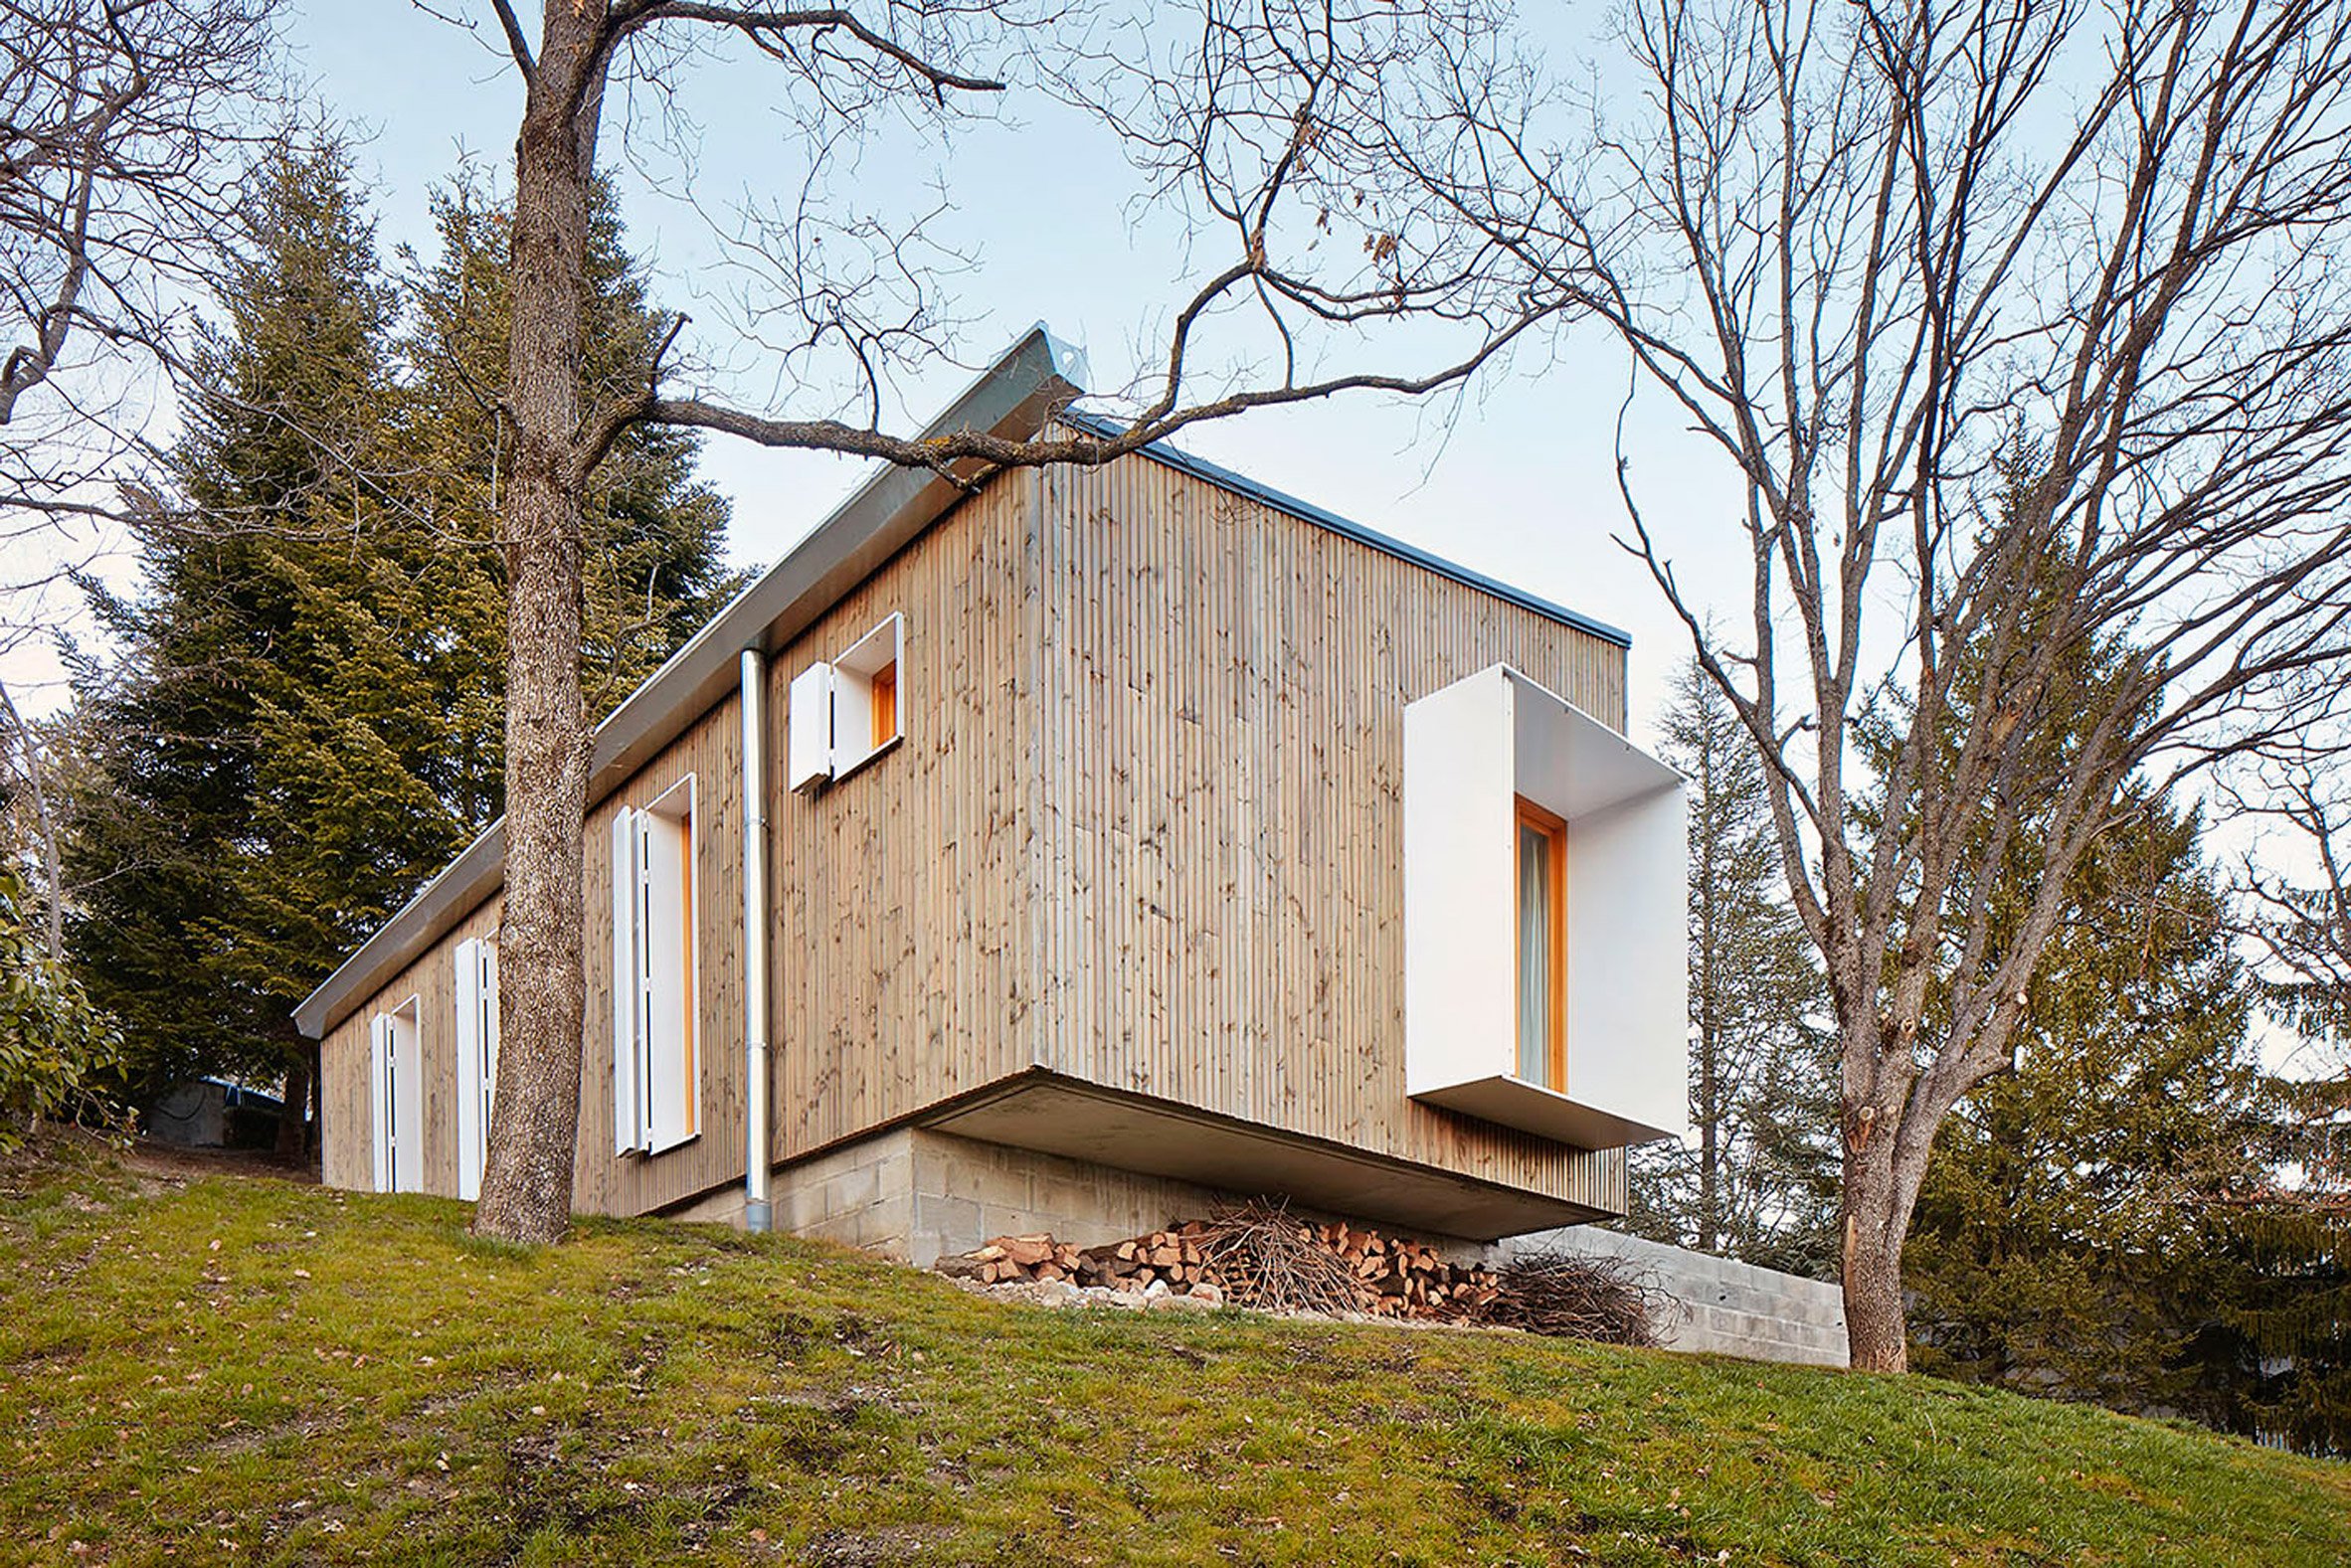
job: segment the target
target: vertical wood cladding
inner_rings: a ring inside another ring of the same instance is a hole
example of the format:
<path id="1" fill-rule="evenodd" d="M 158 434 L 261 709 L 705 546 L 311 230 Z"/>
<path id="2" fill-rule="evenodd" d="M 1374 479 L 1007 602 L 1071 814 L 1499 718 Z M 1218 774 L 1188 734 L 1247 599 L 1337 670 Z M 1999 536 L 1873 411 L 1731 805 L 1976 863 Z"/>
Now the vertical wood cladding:
<path id="1" fill-rule="evenodd" d="M 841 1140 L 1035 1066 L 1602 1208 L 1622 1207 L 1623 1162 L 1419 1106 L 1404 1097 L 1401 882 L 1402 706 L 1497 660 L 1516 666 L 1621 730 L 1626 722 L 1623 650 L 1501 599 L 1150 459 L 1130 456 L 1099 470 L 1003 474 L 928 530 L 770 658 L 767 703 L 774 1152 L 780 1160 Z M 589 813 L 585 840 L 588 991 L 577 1201 L 587 1211 L 644 1213 L 743 1175 L 739 718 L 730 696 Z M 610 829 L 621 805 L 644 805 L 688 771 L 695 775 L 703 1135 L 651 1158 L 612 1153 Z M 496 929 L 494 897 L 341 1024 L 326 1039 L 326 1180 L 369 1185 L 368 1018 L 415 993 L 423 1002 L 429 1191 L 456 1190 L 453 948 Z M 842 780 L 804 795 L 784 788 L 790 678 L 814 660 L 833 658 L 893 611 L 906 614 L 899 746 Z"/>
<path id="2" fill-rule="evenodd" d="M 1503 660 L 1621 730 L 1625 724 L 1624 652 L 1613 643 L 1160 463 L 1130 457 L 1101 469 L 1043 475 L 1044 757 L 1051 772 L 1039 827 L 1050 863 L 1042 902 L 1052 926 L 1043 1064 L 1070 1075 L 1598 1206 L 1622 1206 L 1622 1155 L 1585 1153 L 1413 1103 L 1404 1096 L 1401 862 L 1402 709 L 1407 702 Z"/>
<path id="3" fill-rule="evenodd" d="M 744 1173 L 740 844 L 741 798 L 738 700 L 730 696 L 588 813 L 584 842 L 587 1001 L 574 1206 L 585 1212 L 641 1213 L 741 1177 Z M 611 898 L 612 820 L 623 805 L 643 807 L 689 772 L 696 776 L 694 861 L 700 977 L 697 989 L 701 1060 L 701 1135 L 674 1149 L 649 1157 L 614 1154 Z M 322 1046 L 327 1095 L 322 1176 L 330 1184 L 366 1188 L 372 1184 L 368 1024 L 372 1016 L 419 997 L 425 1094 L 427 1192 L 452 1196 L 457 1192 L 454 950 L 466 938 L 495 938 L 499 905 L 494 897 L 468 916 L 331 1032 Z"/>
<path id="4" fill-rule="evenodd" d="M 1046 763 L 1037 753 L 1035 682 L 1039 659 L 1032 474 L 1002 475 L 917 539 L 770 660 L 768 686 L 774 1082 L 773 1149 L 783 1159 L 855 1134 L 1030 1066 L 1037 1054 L 1036 1002 L 1045 957 L 1036 939 L 1035 814 Z M 791 678 L 814 661 L 833 659 L 893 612 L 906 616 L 896 701 L 904 739 L 872 763 L 808 794 L 789 793 L 783 783 Z"/>

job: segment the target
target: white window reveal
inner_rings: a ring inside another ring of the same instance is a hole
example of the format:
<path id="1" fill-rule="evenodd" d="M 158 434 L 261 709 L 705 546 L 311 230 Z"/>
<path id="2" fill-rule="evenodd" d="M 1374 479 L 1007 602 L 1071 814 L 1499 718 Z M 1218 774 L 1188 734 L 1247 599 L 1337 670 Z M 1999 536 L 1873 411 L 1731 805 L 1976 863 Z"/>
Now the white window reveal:
<path id="1" fill-rule="evenodd" d="M 1405 1092 L 1426 1103 L 1590 1149 L 1612 1148 L 1680 1134 L 1687 1111 L 1687 837 L 1681 777 L 1607 726 L 1516 670 L 1497 664 L 1407 704 L 1404 716 L 1403 844 Z"/>
<path id="2" fill-rule="evenodd" d="M 904 735 L 904 692 L 901 678 L 905 617 L 894 612 L 831 662 L 814 663 L 795 677 L 790 687 L 788 756 L 790 787 L 797 790 L 845 777 L 894 746 Z"/>
<path id="3" fill-rule="evenodd" d="M 616 1151 L 655 1154 L 698 1136 L 700 1072 L 698 1031 L 694 781 L 690 774 L 646 807 L 622 810 L 614 823 L 614 1064 Z"/>
<path id="4" fill-rule="evenodd" d="M 398 1008 L 375 1015 L 370 1022 L 370 1078 L 373 1127 L 374 1188 L 380 1192 L 424 1191 L 424 1152 L 421 1003 L 413 996 Z"/>
<path id="5" fill-rule="evenodd" d="M 455 958 L 458 1196 L 469 1201 L 477 1198 L 485 1164 L 499 1041 L 497 948 L 493 940 L 468 939 L 457 946 Z"/>

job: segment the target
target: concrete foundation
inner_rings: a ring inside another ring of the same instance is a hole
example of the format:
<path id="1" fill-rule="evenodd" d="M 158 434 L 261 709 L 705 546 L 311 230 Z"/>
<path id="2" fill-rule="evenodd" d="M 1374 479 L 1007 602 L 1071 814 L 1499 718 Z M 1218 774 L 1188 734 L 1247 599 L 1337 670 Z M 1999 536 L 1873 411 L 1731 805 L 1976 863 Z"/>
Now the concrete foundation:
<path id="1" fill-rule="evenodd" d="M 1236 1195 L 1212 1188 L 907 1127 L 777 1168 L 772 1189 L 774 1228 L 850 1244 L 919 1267 L 976 1248 L 996 1235 L 1047 1232 L 1072 1245 L 1087 1246 L 1123 1239 L 1202 1212 Z M 715 1193 L 677 1212 L 678 1218 L 739 1224 L 744 1201 L 740 1186 Z"/>
<path id="2" fill-rule="evenodd" d="M 1545 1250 L 1621 1256 L 1653 1275 L 1657 1284 L 1684 1305 L 1678 1320 L 1663 1325 L 1665 1346 L 1678 1350 L 1715 1352 L 1758 1360 L 1839 1367 L 1850 1365 L 1842 1295 L 1838 1286 L 1589 1226 L 1576 1226 L 1515 1238 L 1503 1244 L 1501 1250 Z"/>

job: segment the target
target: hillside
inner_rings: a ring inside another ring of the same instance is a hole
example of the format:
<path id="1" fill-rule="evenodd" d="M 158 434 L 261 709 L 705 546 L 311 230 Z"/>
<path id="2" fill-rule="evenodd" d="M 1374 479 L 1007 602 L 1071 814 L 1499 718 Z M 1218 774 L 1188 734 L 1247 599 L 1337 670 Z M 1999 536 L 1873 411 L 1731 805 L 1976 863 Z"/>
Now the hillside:
<path id="1" fill-rule="evenodd" d="M 1050 1560 L 1086 1563 L 2340 1563 L 2351 1559 L 2351 1468 L 2291 1458 L 2198 1432 L 1920 1380 L 1885 1380 L 1490 1334 L 1278 1322 L 1237 1313 L 1085 1313 L 999 1307 L 932 1279 L 817 1245 L 652 1222 L 588 1223 L 575 1244 L 537 1256 L 468 1241 L 454 1202 L 351 1195 L 264 1180 L 141 1177 L 87 1149 L 0 1176 L 0 1561 L 636 1562 L 677 1556 L 831 1565 Z"/>

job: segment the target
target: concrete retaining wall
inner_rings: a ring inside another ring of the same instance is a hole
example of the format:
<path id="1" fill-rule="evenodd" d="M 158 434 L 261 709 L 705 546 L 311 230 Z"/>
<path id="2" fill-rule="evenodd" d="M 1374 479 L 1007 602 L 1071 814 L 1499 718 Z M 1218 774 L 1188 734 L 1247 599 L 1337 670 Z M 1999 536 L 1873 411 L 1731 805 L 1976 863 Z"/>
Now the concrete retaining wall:
<path id="1" fill-rule="evenodd" d="M 1728 1354 L 1752 1359 L 1810 1365 L 1849 1366 L 1842 1293 L 1836 1285 L 1675 1247 L 1590 1225 L 1532 1234 L 1505 1242 L 1500 1250 L 1549 1250 L 1606 1254 L 1625 1258 L 1653 1275 L 1657 1284 L 1684 1305 L 1679 1320 L 1665 1325 L 1664 1343 L 1671 1349 Z"/>

